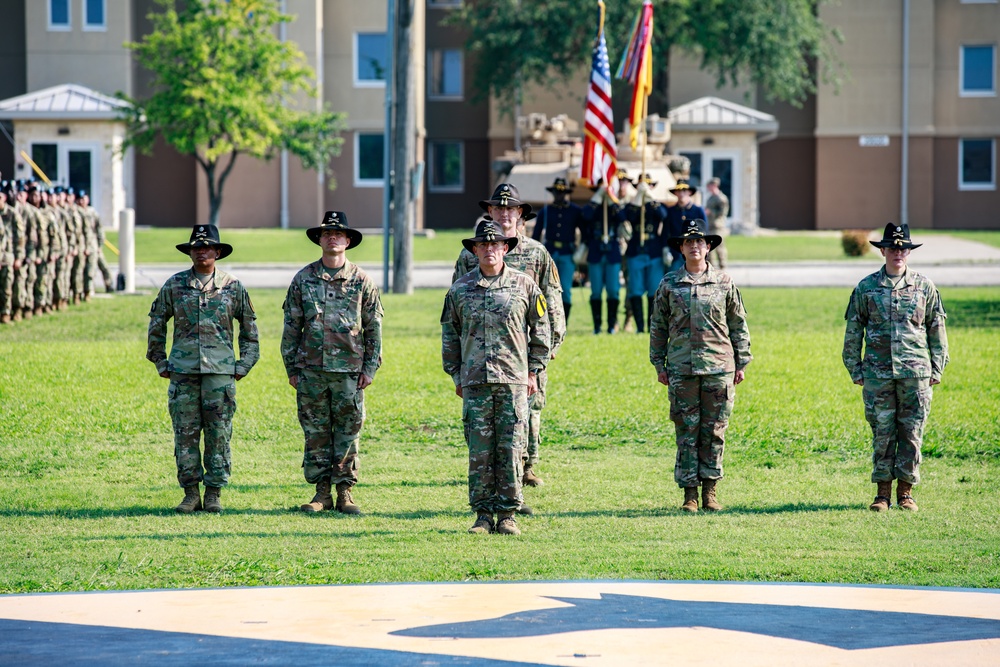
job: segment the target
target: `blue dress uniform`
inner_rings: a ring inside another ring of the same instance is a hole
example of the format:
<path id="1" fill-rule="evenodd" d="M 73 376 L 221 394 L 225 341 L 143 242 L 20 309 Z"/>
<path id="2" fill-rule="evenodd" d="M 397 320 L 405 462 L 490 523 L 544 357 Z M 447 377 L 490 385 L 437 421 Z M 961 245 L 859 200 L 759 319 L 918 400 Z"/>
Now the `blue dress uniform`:
<path id="1" fill-rule="evenodd" d="M 633 233 L 626 250 L 626 260 L 628 268 L 627 295 L 631 303 L 638 333 L 642 333 L 652 310 L 653 300 L 664 271 L 662 257 L 663 239 L 661 235 L 661 224 L 666 218 L 666 210 L 664 206 L 654 201 L 645 203 L 644 234 L 640 232 L 641 207 L 631 204 L 625 207 L 625 216 L 632 225 Z M 646 294 L 648 305 L 647 316 L 643 317 L 643 294 Z"/>
<path id="2" fill-rule="evenodd" d="M 584 210 L 583 215 L 586 223 L 583 227 L 582 240 L 588 247 L 588 273 L 591 286 L 591 294 L 590 301 L 594 325 L 594 334 L 600 333 L 602 321 L 601 310 L 602 292 L 606 292 L 608 333 L 614 333 L 617 323 L 617 312 L 619 304 L 621 265 L 621 249 L 619 243 L 619 226 L 626 221 L 624 210 L 616 204 L 609 204 L 607 210 L 607 222 L 605 235 L 604 206 L 588 205 Z"/>
<path id="3" fill-rule="evenodd" d="M 544 206 L 538 214 L 532 235 L 535 240 L 542 241 L 544 232 L 544 245 L 552 257 L 559 272 L 565 316 L 568 322 L 571 307 L 571 299 L 573 279 L 575 268 L 573 253 L 576 247 L 576 229 L 584 229 L 585 223 L 583 215 L 585 209 L 569 201 L 562 203 L 555 203 Z"/>
<path id="4" fill-rule="evenodd" d="M 702 207 L 691 203 L 686 208 L 678 204 L 667 208 L 666 222 L 663 227 L 662 236 L 664 240 L 681 236 L 687 228 L 689 220 L 708 220 L 705 211 Z M 674 251 L 669 271 L 674 271 L 682 267 L 685 261 L 683 255 L 679 252 Z"/>

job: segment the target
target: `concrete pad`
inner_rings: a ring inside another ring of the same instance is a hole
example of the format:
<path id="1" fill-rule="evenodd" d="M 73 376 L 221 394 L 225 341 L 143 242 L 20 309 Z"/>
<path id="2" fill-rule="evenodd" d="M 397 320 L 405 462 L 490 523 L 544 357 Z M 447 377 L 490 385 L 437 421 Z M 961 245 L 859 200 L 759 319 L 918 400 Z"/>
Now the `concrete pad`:
<path id="1" fill-rule="evenodd" d="M 115 664 L 147 661 L 162 664 L 210 664 L 471 665 L 645 665 L 649 664 L 718 665 L 1000 665 L 1000 590 L 983 590 L 789 584 L 600 581 L 331 586 L 24 595 L 0 596 L 0 664 Z"/>

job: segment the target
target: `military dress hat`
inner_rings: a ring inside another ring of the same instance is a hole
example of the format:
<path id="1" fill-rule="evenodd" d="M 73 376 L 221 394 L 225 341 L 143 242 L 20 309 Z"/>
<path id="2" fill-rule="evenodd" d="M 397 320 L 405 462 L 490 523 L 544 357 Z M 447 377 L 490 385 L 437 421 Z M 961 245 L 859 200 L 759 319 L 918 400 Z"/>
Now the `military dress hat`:
<path id="1" fill-rule="evenodd" d="M 697 187 L 694 186 L 685 181 L 678 181 L 669 191 L 673 193 L 679 192 L 684 190 L 688 190 L 692 196 L 694 194 L 697 192 Z"/>
<path id="2" fill-rule="evenodd" d="M 571 193 L 574 187 L 568 184 L 565 178 L 556 178 L 554 181 L 552 186 L 545 188 L 548 191 L 554 193 Z"/>
<path id="3" fill-rule="evenodd" d="M 189 242 L 176 245 L 176 248 L 183 254 L 190 255 L 191 249 L 199 247 L 214 247 L 220 250 L 219 260 L 228 257 L 233 251 L 233 246 L 221 242 L 217 226 L 213 225 L 194 225 Z"/>
<path id="4" fill-rule="evenodd" d="M 919 247 L 923 244 L 915 244 L 911 242 L 909 228 L 906 223 L 899 225 L 890 222 L 886 226 L 884 230 L 882 241 L 868 241 L 874 246 L 880 248 L 914 249 Z"/>
<path id="5" fill-rule="evenodd" d="M 517 237 L 504 237 L 500 225 L 496 222 L 492 220 L 483 220 L 478 223 L 474 237 L 462 240 L 463 246 L 470 252 L 474 252 L 473 247 L 476 242 L 505 242 L 509 251 L 514 249 L 517 245 L 518 241 Z"/>
<path id="6" fill-rule="evenodd" d="M 341 231 L 345 233 L 349 240 L 348 249 L 354 248 L 361 243 L 363 236 L 361 232 L 348 226 L 348 220 L 346 214 L 340 211 L 327 211 L 324 216 L 319 226 L 307 229 L 306 233 L 310 240 L 319 246 L 321 234 L 325 231 Z"/>
<path id="7" fill-rule="evenodd" d="M 644 173 L 639 177 L 638 177 L 634 184 L 637 186 L 641 183 L 646 183 L 649 188 L 656 188 L 657 182 L 653 181 L 651 175 L 648 173 Z"/>
<path id="8" fill-rule="evenodd" d="M 705 239 L 709 246 L 710 251 L 722 243 L 722 237 L 718 235 L 708 234 L 708 223 L 702 219 L 693 219 L 686 222 L 686 226 L 679 236 L 669 238 L 668 243 L 671 247 L 680 249 L 682 242 L 686 239 L 694 239 L 701 238 Z"/>
<path id="9" fill-rule="evenodd" d="M 488 211 L 490 205 L 495 206 L 508 207 L 517 206 L 521 207 L 523 219 L 530 213 L 532 209 L 531 205 L 520 200 L 518 190 L 514 185 L 507 183 L 503 183 L 497 186 L 491 198 L 487 200 L 483 200 L 478 203 L 484 211 Z"/>

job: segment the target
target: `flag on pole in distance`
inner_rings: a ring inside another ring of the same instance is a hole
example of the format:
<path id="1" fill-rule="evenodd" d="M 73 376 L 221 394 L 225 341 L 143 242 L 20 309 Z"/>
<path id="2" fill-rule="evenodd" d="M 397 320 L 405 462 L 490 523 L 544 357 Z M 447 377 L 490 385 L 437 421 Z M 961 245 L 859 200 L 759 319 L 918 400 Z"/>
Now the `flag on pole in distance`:
<path id="1" fill-rule="evenodd" d="M 652 91 L 652 55 L 653 9 L 651 0 L 645 0 L 633 26 L 632 34 L 628 47 L 622 57 L 616 76 L 621 79 L 628 80 L 633 86 L 633 94 L 629 116 L 630 135 L 629 139 L 632 150 L 637 147 L 639 130 L 644 119 L 644 100 Z"/>
<path id="2" fill-rule="evenodd" d="M 585 135 L 580 178 L 595 187 L 602 179 L 606 188 L 613 197 L 618 193 L 617 162 L 617 149 L 611 100 L 611 79 L 608 53 L 603 29 L 604 3 L 599 1 L 599 22 L 598 39 L 593 51 L 592 66 L 585 107 L 584 130 Z"/>

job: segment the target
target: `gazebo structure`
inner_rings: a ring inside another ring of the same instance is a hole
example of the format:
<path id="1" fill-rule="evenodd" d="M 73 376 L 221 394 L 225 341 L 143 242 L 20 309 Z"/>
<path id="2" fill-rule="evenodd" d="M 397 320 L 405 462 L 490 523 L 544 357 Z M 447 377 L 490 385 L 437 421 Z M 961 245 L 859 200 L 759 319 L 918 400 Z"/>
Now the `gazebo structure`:
<path id="1" fill-rule="evenodd" d="M 14 127 L 15 179 L 43 178 L 35 170 L 31 162 L 53 183 L 87 191 L 106 228 L 117 228 L 119 212 L 127 206 L 126 184 L 132 180 L 131 170 L 121 152 L 121 146 L 125 137 L 125 123 L 119 118 L 127 103 L 79 85 L 64 84 L 0 101 L 0 118 L 12 120 Z"/>
<path id="2" fill-rule="evenodd" d="M 779 124 L 774 116 L 755 109 L 708 95 L 674 108 L 668 113 L 672 134 L 671 145 L 672 153 L 683 155 L 691 160 L 691 181 L 703 191 L 704 185 L 710 178 L 717 177 L 722 181 L 721 189 L 730 199 L 730 216 L 734 230 L 750 233 L 759 226 L 759 168 L 758 145 L 777 136 Z"/>

